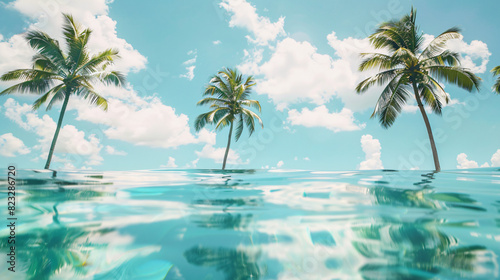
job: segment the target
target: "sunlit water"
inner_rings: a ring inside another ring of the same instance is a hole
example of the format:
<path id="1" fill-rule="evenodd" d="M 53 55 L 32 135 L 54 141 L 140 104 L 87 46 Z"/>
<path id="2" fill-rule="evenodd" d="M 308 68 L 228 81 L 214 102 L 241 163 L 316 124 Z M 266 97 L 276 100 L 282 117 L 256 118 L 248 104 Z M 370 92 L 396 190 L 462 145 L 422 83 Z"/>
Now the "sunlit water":
<path id="1" fill-rule="evenodd" d="M 7 255 L 9 229 L 3 225 L 0 230 L 0 279 L 7 279 L 252 279 L 499 279 L 500 229 L 500 170 L 492 169 L 442 172 L 435 174 L 416 171 L 399 172 L 391 171 L 329 172 L 262 170 L 228 171 L 198 170 L 164 170 L 125 172 L 57 172 L 55 179 L 51 172 L 17 171 L 16 273 L 8 271 Z M 7 224 L 7 187 L 5 174 L 1 179 L 0 205 L 2 222 Z"/>

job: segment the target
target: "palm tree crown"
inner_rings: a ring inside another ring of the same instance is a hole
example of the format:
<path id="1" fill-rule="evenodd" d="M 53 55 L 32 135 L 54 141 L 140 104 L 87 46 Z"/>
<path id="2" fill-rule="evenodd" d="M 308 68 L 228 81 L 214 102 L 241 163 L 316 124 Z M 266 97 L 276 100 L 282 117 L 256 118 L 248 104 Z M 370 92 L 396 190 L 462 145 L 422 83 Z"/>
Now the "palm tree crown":
<path id="1" fill-rule="evenodd" d="M 52 155 L 70 94 L 81 96 L 93 104 L 107 110 L 108 104 L 105 98 L 96 93 L 92 85 L 95 82 L 101 82 L 108 85 L 122 86 L 125 82 L 125 78 L 119 71 L 108 71 L 107 67 L 112 64 L 114 59 L 118 58 L 118 51 L 114 49 L 108 49 L 95 55 L 90 55 L 87 46 L 92 30 L 84 29 L 74 21 L 71 15 L 63 14 L 64 18 L 63 31 L 63 36 L 66 43 L 66 54 L 61 48 L 58 41 L 41 31 L 30 31 L 26 33 L 25 38 L 29 44 L 36 52 L 32 59 L 32 68 L 14 70 L 6 73 L 0 77 L 1 81 L 22 81 L 2 91 L 0 95 L 16 93 L 28 93 L 43 94 L 33 103 L 33 110 L 37 109 L 43 104 L 48 102 L 47 111 L 58 101 L 63 101 L 63 105 L 45 168 L 49 168 Z"/>
<path id="2" fill-rule="evenodd" d="M 217 131 L 225 127 L 230 126 L 230 130 L 227 148 L 223 163 L 223 170 L 225 168 L 233 127 L 233 123 L 237 122 L 236 127 L 235 138 L 236 142 L 241 136 L 245 126 L 247 127 L 250 136 L 255 130 L 255 119 L 263 127 L 262 121 L 258 115 L 245 107 L 252 107 L 261 111 L 261 107 L 258 101 L 248 99 L 251 92 L 252 87 L 256 84 L 252 76 L 245 78 L 235 70 L 226 68 L 221 71 L 211 79 L 204 92 L 203 96 L 208 96 L 198 102 L 197 105 L 210 105 L 211 111 L 202 114 L 197 117 L 195 121 L 195 127 L 198 132 L 200 130 L 208 124 L 214 124 Z"/>
<path id="3" fill-rule="evenodd" d="M 469 91 L 479 90 L 480 78 L 467 69 L 460 67 L 460 55 L 447 49 L 446 42 L 451 39 L 461 38 L 459 28 L 450 28 L 432 40 L 427 46 L 423 46 L 424 40 L 423 33 L 419 32 L 416 22 L 416 12 L 412 8 L 411 13 L 405 16 L 398 21 L 383 22 L 376 31 L 369 38 L 372 45 L 377 49 L 381 49 L 385 53 L 366 53 L 361 55 L 365 58 L 359 66 L 360 71 L 376 68 L 381 72 L 362 81 L 356 88 L 357 93 L 363 93 L 375 84 L 386 85 L 377 101 L 372 117 L 377 116 L 382 126 L 386 129 L 392 125 L 413 91 L 414 96 L 426 124 L 433 151 L 436 170 L 440 169 L 431 129 L 425 112 L 423 103 L 427 104 L 434 113 L 441 114 L 443 103 L 447 103 L 449 98 L 439 82 L 447 82 Z"/>

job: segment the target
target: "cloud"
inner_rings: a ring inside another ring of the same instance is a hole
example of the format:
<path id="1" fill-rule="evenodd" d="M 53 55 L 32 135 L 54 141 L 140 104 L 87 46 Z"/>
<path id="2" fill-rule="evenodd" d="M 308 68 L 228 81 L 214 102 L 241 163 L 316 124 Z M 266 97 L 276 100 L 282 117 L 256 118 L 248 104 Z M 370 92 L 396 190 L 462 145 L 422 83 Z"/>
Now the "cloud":
<path id="1" fill-rule="evenodd" d="M 201 151 L 195 151 L 195 154 L 200 158 L 205 158 L 214 160 L 215 163 L 222 163 L 223 161 L 226 148 L 216 148 L 213 146 L 208 144 L 203 147 Z M 227 159 L 227 164 L 247 164 L 248 162 L 249 161 L 244 162 L 241 160 L 240 155 L 236 152 L 230 148 Z"/>
<path id="2" fill-rule="evenodd" d="M 168 161 L 166 165 L 162 165 L 159 167 L 168 168 L 174 168 L 178 167 L 175 163 L 175 158 L 171 157 L 170 158 L 169 156 Z"/>
<path id="3" fill-rule="evenodd" d="M 365 155 L 365 160 L 361 162 L 358 169 L 361 170 L 384 169 L 381 159 L 381 145 L 378 139 L 373 139 L 372 135 L 366 134 L 361 137 L 361 146 Z"/>
<path id="4" fill-rule="evenodd" d="M 293 125 L 301 125 L 307 127 L 324 127 L 334 132 L 359 130 L 365 127 L 365 124 L 356 124 L 356 120 L 354 119 L 352 111 L 344 107 L 339 113 L 329 112 L 325 105 L 321 105 L 311 110 L 307 108 L 303 108 L 300 112 L 294 109 L 289 111 L 287 120 Z"/>
<path id="5" fill-rule="evenodd" d="M 12 98 L 8 98 L 4 105 L 5 109 L 5 116 L 13 121 L 25 130 L 36 133 L 38 144 L 32 148 L 41 152 L 40 158 L 46 159 L 56 128 L 56 123 L 51 117 L 46 114 L 40 118 L 37 114 L 31 111 L 31 106 L 27 104 L 21 105 Z M 85 132 L 78 130 L 74 125 L 64 125 L 61 129 L 54 152 L 62 154 L 71 154 L 73 160 L 83 162 L 87 165 L 97 165 L 101 164 L 103 159 L 100 155 L 102 147 L 99 140 L 95 134 L 86 135 Z"/>
<path id="6" fill-rule="evenodd" d="M 478 168 L 479 166 L 477 162 L 476 161 L 468 160 L 468 156 L 464 153 L 460 153 L 457 157 L 457 164 L 458 162 L 457 168 L 459 169 Z M 500 149 L 499 149 L 492 155 L 491 160 L 491 164 L 487 162 L 486 162 L 479 167 L 496 167 L 500 166 Z"/>
<path id="7" fill-rule="evenodd" d="M 469 69 L 475 73 L 485 73 L 491 54 L 488 49 L 487 44 L 483 42 L 478 40 L 474 40 L 469 44 L 463 41 L 463 38 L 459 39 L 455 39 L 447 41 L 447 47 L 452 51 L 457 52 L 461 54 L 461 66 Z"/>
<path id="8" fill-rule="evenodd" d="M 457 164 L 458 162 L 457 168 L 460 169 L 478 168 L 479 166 L 477 162 L 470 160 L 467 159 L 468 156 L 464 153 L 462 153 L 457 156 Z"/>
<path id="9" fill-rule="evenodd" d="M 486 161 L 484 164 L 479 167 L 483 168 L 487 168 L 490 167 L 490 166 Z"/>
<path id="10" fill-rule="evenodd" d="M 106 145 L 106 153 L 110 155 L 113 155 L 124 156 L 128 154 L 124 151 L 117 150 L 113 147 L 108 145 L 107 147 Z"/>
<path id="11" fill-rule="evenodd" d="M 212 42 L 214 45 L 218 45 L 222 43 L 220 40 L 216 40 Z"/>
<path id="12" fill-rule="evenodd" d="M 243 73 L 250 75 L 259 75 L 260 73 L 260 68 L 259 63 L 262 62 L 264 49 L 260 48 L 262 49 L 255 49 L 250 51 L 250 53 L 247 49 L 243 50 L 244 54 L 243 62 L 241 64 L 237 65 L 238 70 L 242 72 Z"/>
<path id="13" fill-rule="evenodd" d="M 196 50 L 192 50 L 188 52 L 188 55 L 194 55 L 194 57 L 184 62 L 183 61 L 183 65 L 186 65 L 187 74 L 181 74 L 180 77 L 186 78 L 191 81 L 194 77 L 194 70 L 196 66 L 194 64 L 196 63 L 197 57 L 197 52 Z"/>
<path id="14" fill-rule="evenodd" d="M 244 0 L 223 0 L 219 5 L 232 15 L 229 24 L 230 27 L 239 27 L 247 29 L 254 36 L 245 36 L 249 41 L 258 45 L 267 45 L 276 39 L 278 35 L 285 35 L 284 26 L 285 17 L 280 17 L 278 21 L 273 23 L 267 17 L 259 16 L 256 12 L 256 8 L 246 1 Z"/>
<path id="15" fill-rule="evenodd" d="M 493 155 L 491 159 L 491 165 L 492 167 L 496 167 L 500 166 L 500 149 L 498 149 Z"/>
<path id="16" fill-rule="evenodd" d="M 188 162 L 185 166 L 185 168 L 196 168 L 199 161 L 199 158 L 198 158 L 194 160 L 189 163 Z"/>
<path id="17" fill-rule="evenodd" d="M 16 69 L 23 68 L 30 68 L 30 61 L 34 54 L 31 48 L 30 49 L 21 34 L 18 34 L 13 36 L 7 40 L 4 40 L 3 36 L 0 33 L 0 73 L 2 74 Z M 11 84 L 9 83 L 1 82 L 1 84 Z"/>
<path id="18" fill-rule="evenodd" d="M 185 74 L 181 74 L 180 77 L 185 78 L 191 81 L 192 79 L 193 81 L 194 75 L 194 70 L 196 66 L 194 65 L 186 67 L 187 72 Z"/>
<path id="19" fill-rule="evenodd" d="M 86 101 L 75 98 L 71 100 L 69 108 L 76 109 L 78 113 L 76 119 L 88 121 L 101 126 L 104 133 L 109 139 L 115 139 L 141 146 L 157 147 L 164 148 L 175 148 L 182 145 L 201 143 L 205 143 L 212 140 L 207 136 L 205 131 L 201 132 L 203 136 L 202 138 L 197 138 L 190 132 L 189 119 L 185 114 L 177 114 L 175 108 L 163 104 L 158 97 L 148 97 L 142 98 L 138 96 L 131 90 L 131 96 L 125 98 L 138 101 L 134 103 L 114 98 L 108 98 L 109 108 L 107 112 L 93 106 L 89 106 Z"/>
<path id="20" fill-rule="evenodd" d="M 258 69 L 258 74 L 263 75 L 263 79 L 260 80 L 256 87 L 257 94 L 267 94 L 272 101 L 281 109 L 292 103 L 310 102 L 318 105 L 323 104 L 330 100 L 334 93 L 334 84 L 332 80 L 335 74 L 333 70 L 333 61 L 330 56 L 326 55 L 318 54 L 315 47 L 308 42 L 298 42 L 291 38 L 287 38 L 277 44 L 276 50 L 268 61 L 261 65 Z"/>
<path id="21" fill-rule="evenodd" d="M 30 149 L 26 147 L 22 140 L 19 140 L 21 139 L 14 137 L 12 133 L 5 133 L 7 134 L 0 135 L 0 155 L 7 157 L 13 157 L 17 155 L 22 155 L 30 153 Z"/>

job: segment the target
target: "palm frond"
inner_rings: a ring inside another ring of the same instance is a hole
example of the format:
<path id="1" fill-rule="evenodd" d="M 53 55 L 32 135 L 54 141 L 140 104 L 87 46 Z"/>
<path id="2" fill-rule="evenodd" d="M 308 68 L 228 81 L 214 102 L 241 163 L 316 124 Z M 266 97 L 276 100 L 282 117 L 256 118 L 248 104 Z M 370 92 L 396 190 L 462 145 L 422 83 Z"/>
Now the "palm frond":
<path id="1" fill-rule="evenodd" d="M 438 65 L 455 66 L 459 66 L 460 64 L 460 54 L 447 50 L 446 50 L 441 53 L 432 57 L 431 57 L 421 60 L 420 64 L 421 64 L 425 66 Z"/>
<path id="2" fill-rule="evenodd" d="M 457 27 L 453 27 L 449 29 L 442 33 L 431 41 L 427 47 L 423 50 L 420 56 L 420 57 L 425 59 L 426 58 L 431 57 L 443 52 L 447 41 L 451 39 L 457 39 L 461 38 L 460 29 Z"/>
<path id="3" fill-rule="evenodd" d="M 36 110 L 44 104 L 50 96 L 57 94 L 59 91 L 63 91 L 66 89 L 64 84 L 59 84 L 51 89 L 46 93 L 35 101 L 32 106 L 32 110 Z"/>
<path id="4" fill-rule="evenodd" d="M 376 30 L 375 33 L 369 36 L 370 43 L 377 49 L 381 49 L 386 48 L 390 50 L 394 51 L 400 48 L 405 47 L 405 41 L 398 30 L 389 24 L 384 24 Z"/>
<path id="5" fill-rule="evenodd" d="M 496 80 L 493 86 L 493 90 L 497 93 L 500 93 L 500 75 Z M 494 75 L 496 76 L 500 74 L 500 66 L 495 66 L 491 71 L 493 74 Z"/>
<path id="6" fill-rule="evenodd" d="M 80 94 L 84 96 L 84 99 L 88 100 L 90 104 L 94 105 L 101 108 L 105 111 L 109 110 L 108 109 L 108 103 L 106 99 L 91 89 L 84 87 L 81 88 L 81 92 Z"/>
<path id="7" fill-rule="evenodd" d="M 200 114 L 195 120 L 195 127 L 196 131 L 200 130 L 208 124 L 211 124 L 216 123 L 225 115 L 230 111 L 228 108 L 222 107 L 220 107 L 206 113 Z"/>
<path id="8" fill-rule="evenodd" d="M 65 90 L 59 90 L 53 94 L 53 95 L 47 106 L 46 110 L 50 110 L 55 104 L 56 102 L 63 101 L 66 95 L 71 93 L 69 92 L 67 87 L 65 87 Z"/>
<path id="9" fill-rule="evenodd" d="M 237 118 L 238 119 L 235 132 L 235 140 L 238 141 L 242 134 L 244 126 L 243 115 L 244 114 L 239 114 Z"/>
<path id="10" fill-rule="evenodd" d="M 259 101 L 254 100 L 250 100 L 246 99 L 241 101 L 241 105 L 242 105 L 255 108 L 256 109 L 260 112 L 261 112 L 261 106 L 259 102 Z"/>
<path id="11" fill-rule="evenodd" d="M 386 70 L 364 80 L 357 85 L 356 90 L 357 93 L 361 93 L 366 92 L 369 88 L 375 84 L 382 85 L 398 76 L 402 75 L 403 74 L 402 69 L 396 69 Z"/>
<path id="12" fill-rule="evenodd" d="M 252 119 L 257 119 L 262 128 L 264 127 L 263 123 L 261 119 L 257 114 L 250 110 L 243 108 L 242 109 L 242 113 L 248 116 L 254 118 Z"/>
<path id="13" fill-rule="evenodd" d="M 59 44 L 57 40 L 53 39 L 47 34 L 40 31 L 33 30 L 27 32 L 24 37 L 28 42 L 31 47 L 39 53 L 50 59 L 57 66 L 62 69 L 67 69 L 66 60 L 62 50 L 60 48 Z"/>
<path id="14" fill-rule="evenodd" d="M 118 49 L 108 49 L 93 56 L 84 64 L 79 67 L 76 71 L 77 73 L 88 74 L 98 71 L 102 71 L 108 65 L 112 64 L 116 58 L 121 58 L 118 54 Z"/>
<path id="15" fill-rule="evenodd" d="M 48 90 L 54 83 L 52 80 L 48 79 L 32 79 L 34 80 L 29 80 L 19 83 L 8 88 L 0 92 L 0 95 L 16 93 L 26 94 L 27 93 L 35 93 L 39 94 L 44 92 Z"/>
<path id="16" fill-rule="evenodd" d="M 389 83 L 383 91 L 377 103 L 374 111 L 372 117 L 379 115 L 379 121 L 384 128 L 390 127 L 395 121 L 397 117 L 401 111 L 407 100 L 410 95 L 408 91 L 405 87 L 404 77 L 399 79 L 395 78 Z"/>
<path id="17" fill-rule="evenodd" d="M 395 66 L 394 64 L 393 66 L 393 59 L 389 56 L 384 54 L 376 53 L 362 53 L 361 56 L 366 58 L 361 62 L 361 63 L 359 67 L 359 71 L 364 71 L 372 69 L 378 67 L 380 71 L 381 70 L 386 70 L 391 68 Z"/>
<path id="18" fill-rule="evenodd" d="M 219 131 L 225 127 L 229 126 L 234 120 L 235 116 L 234 115 L 230 113 L 227 113 L 219 119 L 216 123 L 215 131 Z"/>
<path id="19" fill-rule="evenodd" d="M 480 78 L 471 72 L 460 67 L 440 66 L 428 66 L 426 68 L 432 76 L 436 77 L 438 81 L 441 80 L 457 85 L 459 87 L 471 92 L 472 91 L 479 90 L 480 84 Z"/>
<path id="20" fill-rule="evenodd" d="M 201 100 L 196 104 L 199 106 L 200 106 L 208 104 L 214 104 L 220 106 L 224 105 L 228 105 L 229 103 L 229 101 L 219 98 L 213 98 L 209 97 Z"/>
<path id="21" fill-rule="evenodd" d="M 122 87 L 126 82 L 126 80 L 125 75 L 120 72 L 116 71 L 111 71 L 101 76 L 100 78 L 103 83 L 107 85 L 112 85 Z"/>
<path id="22" fill-rule="evenodd" d="M 87 44 L 91 33 L 91 29 L 85 29 L 81 34 L 77 34 L 77 37 L 72 40 L 68 40 L 69 50 L 67 60 L 68 60 L 67 64 L 71 67 L 71 71 L 74 72 L 83 65 L 84 65 L 90 60 L 89 54 L 87 48 Z"/>
<path id="23" fill-rule="evenodd" d="M 429 105 L 433 112 L 439 115 L 441 115 L 442 111 L 442 106 L 441 97 L 435 92 L 436 88 L 432 86 L 434 84 L 430 83 L 420 83 L 418 86 L 420 94 L 419 95 L 425 103 L 425 104 Z"/>
<path id="24" fill-rule="evenodd" d="M 11 81 L 16 80 L 27 81 L 35 79 L 48 79 L 46 80 L 55 79 L 61 79 L 58 75 L 52 72 L 38 69 L 19 69 L 11 71 L 10 71 L 2 75 L 0 78 L 1 81 Z"/>

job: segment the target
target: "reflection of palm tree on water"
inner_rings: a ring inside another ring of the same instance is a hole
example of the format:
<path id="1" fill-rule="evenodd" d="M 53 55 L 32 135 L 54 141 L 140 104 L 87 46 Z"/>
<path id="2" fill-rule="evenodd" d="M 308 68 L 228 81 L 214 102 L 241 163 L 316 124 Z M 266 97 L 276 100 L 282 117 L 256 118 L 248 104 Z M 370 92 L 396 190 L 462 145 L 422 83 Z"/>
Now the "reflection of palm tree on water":
<path id="1" fill-rule="evenodd" d="M 245 280 L 249 279 L 256 280 L 260 279 L 261 273 L 257 260 L 259 258 L 259 254 L 254 256 L 249 254 L 243 249 L 236 249 L 216 248 L 218 249 L 199 247 L 193 247 L 185 252 L 184 255 L 189 263 L 201 266 L 210 266 L 215 267 L 218 271 L 222 271 L 225 275 L 225 279 L 230 280 Z"/>
<path id="2" fill-rule="evenodd" d="M 260 252 L 254 253 L 250 253 L 244 248 L 211 248 L 200 246 L 195 246 L 185 252 L 184 256 L 189 263 L 199 266 L 212 267 L 224 273 L 227 280 L 245 280 L 247 279 L 258 280 L 263 273 L 258 263 Z M 221 230 L 239 230 L 246 231 L 253 218 L 253 214 L 227 213 L 228 208 L 232 206 L 239 207 L 259 205 L 260 201 L 252 198 L 239 198 L 237 199 L 215 199 L 197 200 L 192 203 L 195 205 L 201 205 L 221 207 L 224 213 L 215 213 L 211 215 L 204 215 L 197 218 L 195 222 L 199 227 L 206 228 L 211 228 Z M 251 235 L 248 239 L 252 240 Z M 225 187 L 229 181 L 226 181 Z"/>
<path id="3" fill-rule="evenodd" d="M 38 280 L 49 279 L 68 266 L 76 275 L 82 276 L 88 274 L 88 260 L 90 253 L 88 238 L 91 234 L 104 234 L 112 230 L 108 229 L 93 230 L 89 228 L 73 226 L 66 226 L 60 222 L 58 204 L 73 201 L 86 201 L 102 196 L 106 193 L 78 188 L 67 189 L 62 186 L 63 180 L 25 180 L 24 184 L 31 186 L 23 189 L 26 195 L 23 199 L 23 204 L 35 210 L 44 211 L 49 210 L 37 204 L 56 202 L 52 205 L 53 215 L 53 223 L 43 228 L 34 228 L 16 232 L 16 252 L 18 263 L 17 272 L 23 271 L 28 279 Z M 0 249 L 5 250 L 11 246 L 5 238 L 0 238 Z M 51 187 L 43 189 L 44 184 Z M 57 189 L 51 188 L 56 184 Z M 22 226 L 28 227 L 28 223 Z"/>
<path id="4" fill-rule="evenodd" d="M 428 279 L 435 278 L 437 274 L 455 277 L 466 277 L 480 270 L 481 264 L 491 264 L 495 262 L 493 258 L 484 258 L 492 253 L 483 246 L 474 245 L 460 246 L 460 240 L 440 230 L 438 226 L 446 224 L 446 220 L 418 217 L 406 216 L 402 218 L 390 217 L 379 217 L 371 226 L 354 227 L 356 239 L 352 242 L 354 248 L 369 261 L 359 269 L 364 279 Z M 426 174 L 422 180 L 413 185 L 422 187 L 418 189 L 400 189 L 377 185 L 370 189 L 370 194 L 374 196 L 374 203 L 395 207 L 433 209 L 438 211 L 448 206 L 449 201 L 467 204 L 474 203 L 474 200 L 465 195 L 449 193 L 445 194 L 434 194 L 432 184 L 433 174 Z M 466 226 L 455 222 L 453 226 Z"/>

